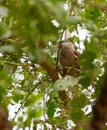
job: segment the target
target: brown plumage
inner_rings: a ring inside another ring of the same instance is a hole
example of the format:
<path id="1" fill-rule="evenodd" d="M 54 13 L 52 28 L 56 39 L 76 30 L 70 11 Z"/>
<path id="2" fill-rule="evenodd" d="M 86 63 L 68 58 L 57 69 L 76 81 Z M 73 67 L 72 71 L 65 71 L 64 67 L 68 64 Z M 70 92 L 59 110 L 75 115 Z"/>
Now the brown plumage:
<path id="1" fill-rule="evenodd" d="M 78 57 L 80 54 L 80 53 L 76 51 L 74 45 L 69 41 L 62 41 L 64 42 L 60 43 L 60 49 L 59 54 L 60 64 L 62 65 L 63 69 L 63 75 L 69 74 L 74 76 L 78 76 L 80 68 L 77 62 Z M 68 70 L 69 69 L 71 70 Z"/>

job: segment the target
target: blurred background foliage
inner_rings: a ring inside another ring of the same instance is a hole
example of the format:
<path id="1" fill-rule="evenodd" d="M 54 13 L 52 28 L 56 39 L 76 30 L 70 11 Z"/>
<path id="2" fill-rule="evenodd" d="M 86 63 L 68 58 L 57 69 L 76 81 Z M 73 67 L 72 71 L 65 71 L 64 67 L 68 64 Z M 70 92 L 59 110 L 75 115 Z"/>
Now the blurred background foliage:
<path id="1" fill-rule="evenodd" d="M 14 130 L 18 129 L 29 130 L 27 129 L 33 130 L 58 129 L 71 129 L 86 130 L 87 124 L 92 116 L 92 106 L 98 93 L 100 92 L 101 83 L 104 81 L 102 77 L 104 72 L 103 64 L 107 61 L 107 7 L 107 0 L 0 0 L 0 103 L 3 107 L 9 114 L 9 119 L 12 123 L 14 127 Z M 47 72 L 45 68 L 42 66 L 42 62 L 46 59 L 48 64 L 52 64 L 55 65 L 57 61 L 57 52 L 58 50 L 56 46 L 62 34 L 62 30 L 66 25 L 69 27 L 70 35 L 69 39 L 76 47 L 81 53 L 81 55 L 78 62 L 82 67 L 80 74 L 78 78 L 71 77 L 63 78 L 58 79 L 54 84 L 52 78 Z M 58 94 L 58 91 L 67 89 L 67 90 L 71 100 L 71 111 L 70 120 L 67 120 L 66 115 L 66 111 L 62 102 Z M 79 84 L 77 81 L 79 79 Z"/>

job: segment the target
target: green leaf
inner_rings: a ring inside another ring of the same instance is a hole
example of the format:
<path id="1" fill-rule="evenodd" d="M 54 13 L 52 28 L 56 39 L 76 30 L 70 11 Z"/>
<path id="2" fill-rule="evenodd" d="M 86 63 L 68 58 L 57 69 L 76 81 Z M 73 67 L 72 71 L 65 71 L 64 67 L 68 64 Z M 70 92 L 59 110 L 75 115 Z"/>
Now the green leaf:
<path id="1" fill-rule="evenodd" d="M 84 77 L 80 79 L 80 81 L 81 85 L 85 88 L 89 87 L 91 83 L 91 79 L 92 81 L 91 77 Z"/>
<path id="2" fill-rule="evenodd" d="M 55 112 L 56 106 L 54 102 L 53 100 L 52 102 L 51 98 L 47 103 L 47 114 L 49 118 L 52 118 L 53 117 Z"/>
<path id="3" fill-rule="evenodd" d="M 43 108 L 41 107 L 37 108 L 35 105 L 32 109 L 32 106 L 30 109 L 29 107 L 27 111 L 28 117 L 28 118 L 32 119 L 33 118 L 40 118 L 43 114 Z"/>
<path id="4" fill-rule="evenodd" d="M 83 108 L 86 104 L 87 103 L 87 99 L 85 95 L 83 94 L 79 95 L 81 96 L 77 96 L 77 97 L 72 99 L 71 102 L 71 106 L 74 110 L 78 108 L 79 109 Z"/>
<path id="5" fill-rule="evenodd" d="M 41 107 L 37 109 L 36 114 L 36 118 L 40 118 L 43 114 L 43 108 Z"/>
<path id="6" fill-rule="evenodd" d="M 6 67 L 6 69 L 7 73 L 11 75 L 12 74 L 16 72 L 17 66 L 13 65 L 11 65 L 7 64 Z"/>
<path id="7" fill-rule="evenodd" d="M 4 6 L 1 6 L 0 4 L 0 14 L 3 18 L 4 17 L 8 16 L 8 8 Z"/>
<path id="8" fill-rule="evenodd" d="M 72 110 L 71 115 L 71 119 L 76 123 L 82 119 L 84 115 L 82 110 L 76 109 L 74 110 Z"/>
<path id="9" fill-rule="evenodd" d="M 82 22 L 82 18 L 79 16 L 72 16 L 68 19 L 67 23 L 68 21 L 68 24 L 74 24 L 72 25 L 77 24 Z"/>
<path id="10" fill-rule="evenodd" d="M 34 108 L 29 108 L 28 111 L 28 117 L 31 118 L 35 118 L 36 116 L 36 106 L 34 110 Z"/>
<path id="11" fill-rule="evenodd" d="M 64 78 L 59 79 L 54 83 L 53 87 L 54 91 L 61 91 L 67 88 L 68 87 L 73 87 L 78 81 L 78 79 L 72 76 L 67 76 Z"/>
<path id="12" fill-rule="evenodd" d="M 89 67 L 93 67 L 93 61 L 95 60 L 96 56 L 96 54 L 92 51 L 88 51 L 84 52 L 81 56 L 80 54 L 79 61 L 78 60 L 79 64 L 80 64 L 84 67 L 89 68 Z"/>
<path id="13" fill-rule="evenodd" d="M 6 72 L 4 68 L 0 71 L 0 76 L 1 74 L 0 79 L 0 93 L 1 95 L 6 93 L 6 89 L 7 91 L 10 85 L 11 85 L 12 79 Z"/>
<path id="14" fill-rule="evenodd" d="M 0 38 L 6 38 L 10 36 L 10 33 L 7 26 L 0 22 Z"/>
<path id="15" fill-rule="evenodd" d="M 101 12 L 97 6 L 94 6 L 90 8 L 89 7 L 88 5 L 86 9 L 85 7 L 86 16 L 87 18 L 92 20 L 93 21 L 99 20 L 97 19 L 101 16 Z M 93 19 L 93 18 L 94 18 L 95 19 Z"/>
<path id="16" fill-rule="evenodd" d="M 22 123 L 26 126 L 30 126 L 31 124 L 31 122 L 32 118 L 28 118 Z"/>
<path id="17" fill-rule="evenodd" d="M 92 36 L 90 40 L 92 41 L 88 42 L 85 42 L 85 47 L 87 51 L 91 51 L 94 52 L 97 57 L 99 57 L 99 56 L 101 52 L 102 46 L 100 44 L 101 40 L 100 42 L 100 39 L 96 36 L 93 37 Z M 94 33 L 96 34 L 95 35 L 100 35 L 98 34 L 95 33 L 99 33 L 98 31 Z"/>
<path id="18" fill-rule="evenodd" d="M 5 46 L 0 46 L 0 52 L 5 53 L 11 53 L 15 50 L 14 46 L 10 45 L 3 45 Z"/>
<path id="19" fill-rule="evenodd" d="M 24 99 L 24 95 L 22 91 L 21 93 L 21 91 L 17 89 L 18 90 L 13 91 L 12 94 L 12 98 L 17 104 L 21 99 L 22 101 Z"/>
<path id="20" fill-rule="evenodd" d="M 18 118 L 18 121 L 21 122 L 23 121 L 23 117 L 22 116 Z"/>
<path id="21" fill-rule="evenodd" d="M 85 88 L 89 87 L 93 82 L 95 78 L 97 73 L 95 72 L 97 71 L 96 67 L 92 64 L 88 65 L 90 66 L 86 65 L 88 66 L 83 66 L 82 70 L 81 68 L 80 80 L 79 80 L 82 86 Z"/>
<path id="22" fill-rule="evenodd" d="M 31 106 L 40 101 L 43 97 L 43 93 L 40 93 L 36 95 L 30 95 L 26 101 L 25 104 L 25 106 Z"/>

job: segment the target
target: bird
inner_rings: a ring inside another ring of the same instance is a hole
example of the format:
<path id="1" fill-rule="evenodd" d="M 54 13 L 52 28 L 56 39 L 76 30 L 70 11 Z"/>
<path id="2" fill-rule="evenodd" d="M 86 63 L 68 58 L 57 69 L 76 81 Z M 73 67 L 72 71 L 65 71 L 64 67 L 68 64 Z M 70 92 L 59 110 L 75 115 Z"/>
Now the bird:
<path id="1" fill-rule="evenodd" d="M 75 48 L 73 43 L 72 43 L 68 40 L 63 40 L 65 41 L 61 41 L 59 47 L 59 59 L 60 63 L 63 68 L 63 74 L 61 75 L 66 76 L 64 75 L 69 74 L 74 76 L 78 76 L 79 75 L 80 67 L 81 66 L 79 66 L 77 61 L 79 56 L 80 56 L 80 54 Z"/>

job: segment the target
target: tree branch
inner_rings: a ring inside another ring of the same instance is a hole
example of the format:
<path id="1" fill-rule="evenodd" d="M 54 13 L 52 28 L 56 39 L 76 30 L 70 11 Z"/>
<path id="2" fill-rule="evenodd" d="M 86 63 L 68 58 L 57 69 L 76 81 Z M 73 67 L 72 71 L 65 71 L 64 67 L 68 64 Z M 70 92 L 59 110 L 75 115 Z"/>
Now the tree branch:
<path id="1" fill-rule="evenodd" d="M 0 105 L 0 130 L 12 130 L 12 126 L 11 125 L 7 118 L 6 114 Z"/>
<path id="2" fill-rule="evenodd" d="M 56 67 L 53 62 L 48 62 L 46 59 L 46 57 L 40 64 L 47 72 L 52 79 L 53 83 L 54 82 L 59 79 L 58 72 Z M 65 108 L 67 109 L 69 106 L 69 97 L 66 91 L 64 90 L 62 91 L 60 91 L 58 92 L 60 97 L 64 103 Z"/>
<path id="3" fill-rule="evenodd" d="M 93 119 L 92 117 L 91 124 L 92 130 L 104 130 L 106 128 L 107 130 L 107 126 L 105 124 L 107 121 L 107 66 L 106 64 L 105 69 L 104 80 L 100 94 L 97 99 L 94 107 L 93 108 Z"/>

